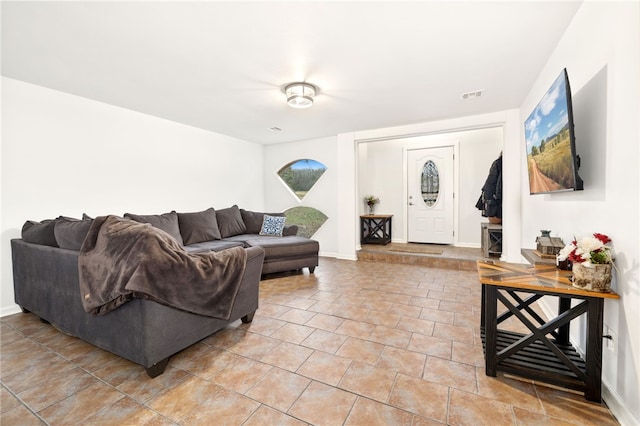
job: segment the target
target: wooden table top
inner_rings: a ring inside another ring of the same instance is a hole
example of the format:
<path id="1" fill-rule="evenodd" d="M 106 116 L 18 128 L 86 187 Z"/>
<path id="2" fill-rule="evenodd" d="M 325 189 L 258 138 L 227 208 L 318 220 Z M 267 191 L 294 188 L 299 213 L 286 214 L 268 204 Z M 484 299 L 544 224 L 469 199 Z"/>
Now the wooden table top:
<path id="1" fill-rule="evenodd" d="M 616 299 L 621 297 L 613 291 L 606 293 L 584 290 L 571 286 L 572 271 L 558 270 L 555 265 L 541 265 L 519 264 L 488 260 L 477 260 L 477 267 L 481 284 L 509 287 L 526 290 L 535 290 L 577 296 Z"/>
<path id="2" fill-rule="evenodd" d="M 376 219 L 376 218 L 381 219 L 386 218 L 390 218 L 394 215 L 390 215 L 372 214 L 366 214 L 359 217 L 363 218 L 367 218 Z"/>

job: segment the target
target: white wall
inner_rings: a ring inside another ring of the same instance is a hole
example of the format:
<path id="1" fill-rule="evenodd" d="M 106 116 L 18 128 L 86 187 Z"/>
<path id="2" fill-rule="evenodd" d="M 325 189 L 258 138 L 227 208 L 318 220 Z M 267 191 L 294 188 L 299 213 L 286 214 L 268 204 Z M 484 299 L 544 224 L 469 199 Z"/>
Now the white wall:
<path id="1" fill-rule="evenodd" d="M 603 380 L 605 387 L 605 400 L 622 424 L 640 424 L 640 416 L 640 239 L 639 220 L 640 176 L 639 172 L 640 106 L 640 2 L 584 2 L 521 107 L 521 121 L 525 119 L 563 68 L 567 68 L 573 95 L 577 152 L 582 158 L 581 176 L 584 181 L 584 191 L 522 197 L 522 241 L 532 249 L 540 229 L 548 229 L 568 242 L 575 236 L 599 232 L 609 235 L 613 240 L 617 271 L 614 288 L 622 299 L 605 301 L 604 323 L 617 335 L 614 352 L 605 348 L 603 352 Z M 572 338 L 584 351 L 584 328 L 572 328 Z M 523 180 L 521 184 L 522 194 L 528 194 L 524 151 L 522 153 Z M 557 309 L 553 304 L 548 309 Z"/>
<path id="2" fill-rule="evenodd" d="M 265 210 L 281 212 L 293 207 L 302 206 L 314 208 L 324 213 L 328 218 L 327 220 L 312 238 L 318 240 L 320 245 L 320 255 L 336 257 L 338 252 L 338 186 L 337 178 L 338 172 L 337 138 L 333 137 L 323 138 L 297 142 L 268 145 L 264 146 L 264 188 Z M 312 159 L 320 162 L 327 166 L 327 170 L 302 200 L 298 199 L 277 175 L 278 171 L 286 165 L 300 159 Z"/>
<path id="3" fill-rule="evenodd" d="M 461 246 L 480 247 L 480 223 L 487 220 L 475 206 L 492 163 L 498 156 L 502 149 L 503 131 L 501 127 L 490 128 L 404 138 L 381 140 L 373 142 L 360 143 L 358 157 L 360 162 L 359 177 L 359 214 L 365 214 L 363 197 L 370 194 L 380 197 L 381 202 L 376 208 L 376 212 L 383 214 L 393 214 L 392 229 L 393 241 L 407 242 L 405 215 L 406 211 L 406 191 L 404 187 L 405 176 L 404 163 L 405 150 L 431 147 L 457 145 L 457 155 L 455 163 L 457 181 L 455 185 L 457 216 L 455 235 L 456 244 Z"/>
<path id="4" fill-rule="evenodd" d="M 19 237 L 22 226 L 26 219 L 40 220 L 61 215 L 80 217 L 84 211 L 91 216 L 130 212 L 142 214 L 153 214 L 171 211 L 199 211 L 209 207 L 222 208 L 235 204 L 251 209 L 263 208 L 262 169 L 262 146 L 75 96 L 14 80 L 2 78 L 2 137 L 1 250 L 0 314 L 4 315 L 18 309 L 14 303 L 9 239 Z"/>

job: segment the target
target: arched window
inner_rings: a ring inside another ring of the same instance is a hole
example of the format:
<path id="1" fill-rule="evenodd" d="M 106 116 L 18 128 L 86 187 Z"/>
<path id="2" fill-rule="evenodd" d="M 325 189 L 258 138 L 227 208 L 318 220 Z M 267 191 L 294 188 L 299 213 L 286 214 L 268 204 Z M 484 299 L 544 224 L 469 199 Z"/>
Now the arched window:
<path id="1" fill-rule="evenodd" d="M 299 227 L 297 235 L 311 238 L 326 221 L 328 218 L 325 214 L 318 210 L 310 207 L 299 206 L 288 209 L 284 212 L 286 217 L 286 225 L 296 225 Z"/>
<path id="2" fill-rule="evenodd" d="M 315 160 L 309 159 L 301 159 L 289 163 L 283 167 L 278 171 L 278 175 L 283 182 L 289 187 L 299 200 L 302 200 L 320 178 L 327 169 L 325 165 Z"/>

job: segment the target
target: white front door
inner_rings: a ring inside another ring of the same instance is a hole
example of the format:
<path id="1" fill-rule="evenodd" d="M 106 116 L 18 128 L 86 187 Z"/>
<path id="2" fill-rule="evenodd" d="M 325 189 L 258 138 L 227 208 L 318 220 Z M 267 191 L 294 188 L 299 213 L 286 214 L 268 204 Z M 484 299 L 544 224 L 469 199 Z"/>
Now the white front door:
<path id="1" fill-rule="evenodd" d="M 407 178 L 408 200 L 408 242 L 449 244 L 453 243 L 454 219 L 454 148 L 450 146 L 412 150 L 407 150 L 407 166 L 408 174 Z"/>

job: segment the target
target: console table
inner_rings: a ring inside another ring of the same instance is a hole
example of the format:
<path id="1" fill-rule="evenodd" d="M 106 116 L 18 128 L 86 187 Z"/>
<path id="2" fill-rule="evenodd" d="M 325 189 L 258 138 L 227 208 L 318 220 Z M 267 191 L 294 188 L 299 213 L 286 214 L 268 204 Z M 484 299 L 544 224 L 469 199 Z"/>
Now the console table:
<path id="1" fill-rule="evenodd" d="M 526 265 L 479 259 L 477 266 L 482 287 L 481 333 L 485 352 L 485 365 L 486 375 L 495 377 L 498 370 L 584 392 L 585 398 L 591 401 L 601 402 L 601 380 L 603 337 L 603 315 L 604 299 L 620 299 L 615 292 L 603 293 L 593 292 L 577 289 L 571 285 L 571 271 L 557 270 L 555 265 Z M 570 321 L 587 314 L 586 355 L 584 361 L 569 341 Z M 546 322 L 529 306 L 546 295 L 558 296 L 558 316 Z M 525 334 L 498 329 L 498 325 L 514 315 L 531 333 Z M 498 302 L 502 303 L 508 310 L 498 315 Z M 525 300 L 521 296 L 522 292 L 529 295 Z"/>
<path id="2" fill-rule="evenodd" d="M 360 215 L 361 231 L 361 244 L 381 244 L 385 245 L 391 242 L 392 235 L 391 234 L 392 219 L 393 215 Z"/>

